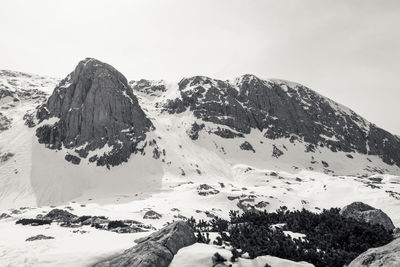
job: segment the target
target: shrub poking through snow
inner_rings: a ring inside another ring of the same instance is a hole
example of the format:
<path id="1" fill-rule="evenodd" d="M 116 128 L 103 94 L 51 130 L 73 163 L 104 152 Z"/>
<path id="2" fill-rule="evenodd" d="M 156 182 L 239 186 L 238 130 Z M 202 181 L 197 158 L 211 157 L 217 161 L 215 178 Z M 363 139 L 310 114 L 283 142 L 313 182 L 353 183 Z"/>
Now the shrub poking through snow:
<path id="1" fill-rule="evenodd" d="M 212 256 L 213 267 L 214 266 L 220 263 L 223 263 L 228 260 L 226 259 L 217 252 Z"/>

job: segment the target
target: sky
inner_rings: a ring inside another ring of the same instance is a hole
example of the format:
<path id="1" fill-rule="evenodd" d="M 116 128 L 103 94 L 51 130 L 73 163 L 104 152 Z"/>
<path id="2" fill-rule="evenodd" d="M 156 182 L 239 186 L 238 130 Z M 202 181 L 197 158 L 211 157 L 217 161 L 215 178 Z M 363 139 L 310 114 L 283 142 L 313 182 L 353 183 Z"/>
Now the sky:
<path id="1" fill-rule="evenodd" d="M 285 0 L 274 1 L 244 0 L 145 0 L 141 1 L 127 0 L 57 0 L 0 0 L 0 68 L 52 76 L 62 78 L 72 71 L 78 62 L 87 57 L 93 57 L 112 65 L 130 80 L 145 78 L 178 81 L 184 77 L 202 75 L 225 80 L 249 73 L 266 79 L 275 78 L 298 82 L 352 109 L 368 120 L 393 133 L 400 135 L 400 0 Z"/>

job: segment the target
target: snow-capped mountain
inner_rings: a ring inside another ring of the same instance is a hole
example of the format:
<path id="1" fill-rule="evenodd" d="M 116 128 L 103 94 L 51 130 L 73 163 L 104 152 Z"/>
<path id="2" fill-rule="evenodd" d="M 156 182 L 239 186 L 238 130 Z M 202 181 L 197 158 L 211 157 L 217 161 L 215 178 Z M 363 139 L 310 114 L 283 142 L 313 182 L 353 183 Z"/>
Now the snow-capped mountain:
<path id="1" fill-rule="evenodd" d="M 0 71 L 0 209 L 16 216 L 48 211 L 50 205 L 72 208 L 78 215 L 104 215 L 116 219 L 143 220 L 157 228 L 174 219 L 193 216 L 202 219 L 218 216 L 226 218 L 231 209 L 254 209 L 272 211 L 283 205 L 296 209 L 306 208 L 317 212 L 323 208 L 341 207 L 354 201 L 362 201 L 383 210 L 392 218 L 395 225 L 400 227 L 400 139 L 366 120 L 351 110 L 299 84 L 281 80 L 264 80 L 252 75 L 244 75 L 228 82 L 201 76 L 186 78 L 175 84 L 158 81 L 139 80 L 130 82 L 112 66 L 94 59 L 88 58 L 79 63 L 75 69 L 63 80 L 11 71 Z M 105 246 L 82 255 L 77 251 L 71 253 L 87 258 L 87 264 L 99 253 L 113 253 L 115 249 L 129 248 L 129 241 L 111 249 Z M 155 210 L 162 217 L 156 221 L 143 217 L 148 210 Z M 32 259 L 33 255 L 9 254 L 13 258 Z M 67 235 L 61 234 L 66 244 L 73 239 Z M 115 235 L 110 233 L 106 238 L 113 239 Z M 20 210 L 23 205 L 33 208 Z"/>

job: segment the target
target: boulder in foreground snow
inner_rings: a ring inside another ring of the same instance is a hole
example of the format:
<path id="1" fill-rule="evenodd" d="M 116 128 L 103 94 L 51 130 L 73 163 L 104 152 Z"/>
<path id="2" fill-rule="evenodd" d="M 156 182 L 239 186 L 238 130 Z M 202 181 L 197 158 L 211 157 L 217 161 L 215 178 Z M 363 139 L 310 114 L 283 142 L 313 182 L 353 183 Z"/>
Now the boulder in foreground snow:
<path id="1" fill-rule="evenodd" d="M 188 224 L 182 221 L 177 221 L 146 237 L 135 241 L 138 242 L 136 246 L 127 250 L 120 255 L 105 261 L 95 264 L 95 267 L 127 266 L 144 267 L 151 267 L 155 266 L 160 267 L 166 267 L 168 266 L 179 249 L 194 244 L 196 240 L 193 231 Z"/>
<path id="2" fill-rule="evenodd" d="M 395 267 L 400 266 L 400 237 L 390 243 L 384 246 L 370 249 L 365 252 L 352 261 L 348 267 L 358 267 L 365 266 L 376 267 L 380 266 L 391 267 Z"/>
<path id="3" fill-rule="evenodd" d="M 383 226 L 386 230 L 390 231 L 394 230 L 395 226 L 394 226 L 392 221 L 389 216 L 380 209 L 376 209 L 364 203 L 360 202 L 354 202 L 349 205 L 345 206 L 340 212 L 341 215 L 348 218 L 352 218 L 359 221 L 362 221 L 373 224 L 379 224 Z"/>

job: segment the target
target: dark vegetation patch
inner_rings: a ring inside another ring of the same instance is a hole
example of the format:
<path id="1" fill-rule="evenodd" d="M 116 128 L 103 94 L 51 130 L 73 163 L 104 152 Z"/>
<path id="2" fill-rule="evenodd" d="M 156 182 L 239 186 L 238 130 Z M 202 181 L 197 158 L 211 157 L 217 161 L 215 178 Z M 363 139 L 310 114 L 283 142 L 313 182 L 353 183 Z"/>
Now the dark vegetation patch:
<path id="1" fill-rule="evenodd" d="M 306 210 L 296 211 L 290 211 L 284 206 L 272 213 L 262 212 L 245 212 L 241 215 L 235 211 L 230 211 L 230 221 L 217 218 L 207 222 L 203 220 L 197 221 L 191 217 L 188 222 L 197 233 L 198 242 L 210 243 L 208 235 L 203 232 L 219 232 L 220 236 L 213 243 L 217 245 L 230 244 L 233 248 L 233 260 L 247 252 L 252 259 L 263 255 L 269 255 L 296 261 L 305 261 L 313 264 L 317 267 L 328 266 L 343 266 L 349 263 L 359 255 L 370 248 L 382 246 L 393 240 L 392 234 L 379 225 L 373 225 L 345 217 L 339 214 L 340 209 L 336 208 L 325 210 L 318 214 Z M 285 230 L 307 235 L 302 239 L 294 239 L 284 234 Z M 279 228 L 270 226 L 280 223 L 285 225 Z"/>

